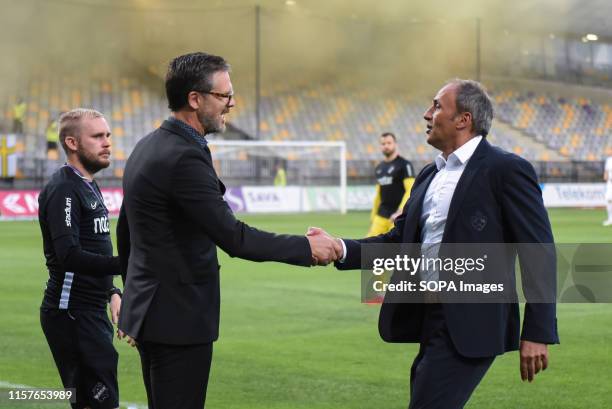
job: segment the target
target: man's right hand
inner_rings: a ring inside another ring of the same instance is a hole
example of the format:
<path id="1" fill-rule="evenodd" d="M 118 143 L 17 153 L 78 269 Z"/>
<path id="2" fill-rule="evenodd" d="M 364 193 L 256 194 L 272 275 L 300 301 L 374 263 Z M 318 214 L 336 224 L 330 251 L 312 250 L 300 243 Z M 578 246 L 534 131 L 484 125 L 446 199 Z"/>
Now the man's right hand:
<path id="1" fill-rule="evenodd" d="M 122 330 L 118 329 L 117 332 L 117 336 L 119 340 L 121 340 L 125 338 L 128 344 L 133 347 L 136 347 L 138 344 L 135 339 L 128 335 L 123 332 Z"/>
<path id="2" fill-rule="evenodd" d="M 310 227 L 307 232 L 307 238 L 310 244 L 313 258 L 313 265 L 326 265 L 343 257 L 343 249 L 340 240 L 330 235 L 322 229 L 315 227 Z"/>

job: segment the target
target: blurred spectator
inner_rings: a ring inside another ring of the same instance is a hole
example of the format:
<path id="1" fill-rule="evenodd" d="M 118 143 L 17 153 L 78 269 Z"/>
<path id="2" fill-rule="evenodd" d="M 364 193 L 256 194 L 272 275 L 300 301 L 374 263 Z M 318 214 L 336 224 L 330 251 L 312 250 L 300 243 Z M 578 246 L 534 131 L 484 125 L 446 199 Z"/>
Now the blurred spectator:
<path id="1" fill-rule="evenodd" d="M 57 120 L 51 119 L 47 127 L 46 132 L 47 154 L 48 159 L 56 160 L 59 156 L 58 149 L 59 136 Z"/>
<path id="2" fill-rule="evenodd" d="M 274 180 L 274 186 L 279 187 L 283 187 L 287 185 L 286 174 L 286 172 L 282 164 L 277 164 L 276 167 L 276 174 Z"/>
<path id="3" fill-rule="evenodd" d="M 17 102 L 13 107 L 13 127 L 12 132 L 19 134 L 23 133 L 23 125 L 27 108 L 27 104 L 20 97 Z"/>

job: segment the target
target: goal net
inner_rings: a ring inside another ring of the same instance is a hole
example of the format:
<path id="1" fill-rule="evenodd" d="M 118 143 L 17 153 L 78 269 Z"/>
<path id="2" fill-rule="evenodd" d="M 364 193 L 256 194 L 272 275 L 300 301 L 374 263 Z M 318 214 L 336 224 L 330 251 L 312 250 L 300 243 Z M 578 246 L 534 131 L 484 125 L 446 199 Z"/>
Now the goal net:
<path id="1" fill-rule="evenodd" d="M 347 181 L 346 144 L 342 141 L 317 142 L 313 141 L 254 141 L 232 140 L 210 140 L 209 144 L 212 154 L 215 169 L 226 186 L 230 188 L 230 196 L 226 195 L 226 200 L 233 199 L 232 195 L 239 194 L 246 209 L 237 209 L 245 211 L 267 212 L 334 211 L 345 213 L 347 208 Z"/>

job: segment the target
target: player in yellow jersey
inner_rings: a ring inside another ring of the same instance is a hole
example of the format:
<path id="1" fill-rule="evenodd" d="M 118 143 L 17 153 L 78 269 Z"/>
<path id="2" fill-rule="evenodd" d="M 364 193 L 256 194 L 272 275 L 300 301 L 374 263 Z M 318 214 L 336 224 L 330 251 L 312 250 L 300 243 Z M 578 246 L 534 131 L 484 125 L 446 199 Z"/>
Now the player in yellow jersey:
<path id="1" fill-rule="evenodd" d="M 414 173 L 412 165 L 409 161 L 399 155 L 397 145 L 397 141 L 395 135 L 389 132 L 385 132 L 380 137 L 381 151 L 385 158 L 376 166 L 376 177 L 377 181 L 375 198 L 373 207 L 371 213 L 371 225 L 367 236 L 374 236 L 388 232 L 393 227 L 393 223 L 396 217 L 400 215 L 403 208 L 409 197 L 412 186 L 414 182 Z"/>

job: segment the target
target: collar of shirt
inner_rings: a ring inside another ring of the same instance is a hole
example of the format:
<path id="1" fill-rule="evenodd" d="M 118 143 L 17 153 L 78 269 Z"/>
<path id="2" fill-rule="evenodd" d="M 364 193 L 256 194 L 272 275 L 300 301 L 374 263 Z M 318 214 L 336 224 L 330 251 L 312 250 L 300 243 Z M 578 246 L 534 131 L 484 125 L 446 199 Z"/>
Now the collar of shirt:
<path id="1" fill-rule="evenodd" d="M 169 121 L 176 125 L 184 131 L 200 145 L 203 149 L 206 148 L 208 142 L 207 141 L 204 135 L 200 134 L 197 130 L 188 124 L 174 117 L 169 117 L 168 120 Z"/>
<path id="2" fill-rule="evenodd" d="M 451 170 L 463 166 L 470 158 L 473 154 L 481 140 L 482 140 L 482 136 L 479 135 L 472 138 L 457 149 L 448 156 L 448 159 L 444 159 L 444 158 L 441 152 L 435 159 L 435 163 L 438 171 L 447 166 L 449 170 Z"/>

